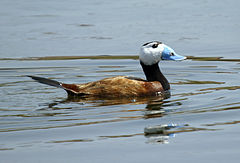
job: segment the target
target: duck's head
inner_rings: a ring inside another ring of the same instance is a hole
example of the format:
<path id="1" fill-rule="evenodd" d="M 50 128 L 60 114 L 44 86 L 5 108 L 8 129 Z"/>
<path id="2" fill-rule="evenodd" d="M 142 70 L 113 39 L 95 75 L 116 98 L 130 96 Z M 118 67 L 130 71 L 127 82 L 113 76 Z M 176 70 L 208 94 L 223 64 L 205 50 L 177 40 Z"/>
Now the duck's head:
<path id="1" fill-rule="evenodd" d="M 146 65 L 152 65 L 157 63 L 162 60 L 177 60 L 177 61 L 186 59 L 186 57 L 176 54 L 174 50 L 168 46 L 166 45 L 161 42 L 157 41 L 153 41 L 151 42 L 150 42 L 143 44 L 140 50 L 140 54 L 139 57 L 140 61 Z"/>

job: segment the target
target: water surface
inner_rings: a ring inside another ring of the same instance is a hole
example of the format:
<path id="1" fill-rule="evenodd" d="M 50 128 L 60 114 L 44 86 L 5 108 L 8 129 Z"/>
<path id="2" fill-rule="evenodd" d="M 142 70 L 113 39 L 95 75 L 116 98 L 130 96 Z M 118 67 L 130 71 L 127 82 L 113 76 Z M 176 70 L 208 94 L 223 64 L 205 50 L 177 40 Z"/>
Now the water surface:
<path id="1" fill-rule="evenodd" d="M 27 57 L 51 56 L 88 55 L 125 54 L 137 54 L 139 46 L 149 41 L 156 40 L 162 41 L 172 46 L 181 54 L 207 57 L 212 56 L 219 57 L 221 53 L 227 58 L 235 58 L 239 52 L 240 32 L 239 11 L 240 1 L 232 0 L 224 0 L 220 2 L 217 0 L 186 0 L 182 2 L 175 0 L 166 1 L 162 0 L 126 0 L 118 1 L 104 0 L 100 1 L 96 0 L 87 1 L 79 0 L 80 1 L 72 0 L 67 1 L 51 0 L 34 1 L 24 0 L 1 0 L 0 5 L 0 30 L 1 34 L 0 41 L 0 57 Z"/>
<path id="2" fill-rule="evenodd" d="M 240 158 L 239 152 L 240 116 L 240 103 L 239 98 L 240 90 L 239 79 L 240 61 L 239 54 L 240 50 L 239 45 L 240 40 L 239 1 L 231 0 L 225 1 L 207 0 L 197 1 L 191 0 L 179 1 L 147 0 L 99 1 L 93 0 L 89 1 L 75 0 L 64 1 L 54 0 L 31 1 L 27 0 L 1 0 L 0 5 L 0 132 L 0 162 L 22 162 L 26 163 L 39 162 L 152 162 L 238 162 Z M 188 60 L 180 62 L 161 62 L 160 67 L 171 84 L 171 97 L 163 100 L 159 98 L 103 100 L 69 100 L 63 90 L 36 83 L 25 75 L 36 75 L 49 78 L 67 83 L 80 83 L 93 81 L 107 77 L 122 75 L 144 77 L 137 56 L 140 46 L 144 43 L 153 40 L 162 41 L 172 47 L 181 55 L 188 56 Z M 159 132 L 149 133 L 151 127 L 157 128 Z"/>
<path id="3" fill-rule="evenodd" d="M 36 83 L 24 75 L 35 75 L 42 76 L 68 83 L 79 83 L 92 81 L 116 75 L 124 75 L 144 77 L 138 60 L 132 59 L 88 59 L 66 60 L 22 60 L 1 60 L 1 95 L 0 114 L 1 120 L 0 125 L 1 145 L 0 152 L 5 160 L 17 161 L 20 156 L 24 162 L 31 162 L 36 159 L 43 162 L 51 160 L 63 162 L 68 156 L 73 161 L 91 162 L 90 160 L 112 162 L 116 159 L 126 161 L 133 159 L 139 162 L 150 160 L 155 161 L 159 157 L 166 161 L 199 159 L 203 156 L 208 160 L 212 159 L 222 161 L 231 156 L 237 158 L 239 137 L 239 113 L 240 104 L 238 95 L 240 90 L 239 79 L 239 61 L 208 61 L 188 60 L 180 62 L 161 62 L 160 65 L 163 72 L 169 80 L 172 86 L 170 98 L 163 100 L 155 98 L 119 100 L 99 100 L 95 101 L 77 100 L 68 100 L 67 95 L 63 90 Z M 143 132 L 145 128 L 174 123 L 177 127 L 158 134 L 147 134 Z M 122 155 L 127 156 L 122 159 Z"/>

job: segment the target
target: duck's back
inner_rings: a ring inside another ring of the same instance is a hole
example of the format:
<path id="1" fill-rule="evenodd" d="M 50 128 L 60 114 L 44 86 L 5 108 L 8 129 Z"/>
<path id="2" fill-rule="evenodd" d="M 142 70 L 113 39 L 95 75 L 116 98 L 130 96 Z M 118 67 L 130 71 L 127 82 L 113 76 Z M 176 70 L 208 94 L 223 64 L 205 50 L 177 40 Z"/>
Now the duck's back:
<path id="1" fill-rule="evenodd" d="M 149 82 L 141 79 L 128 77 L 124 76 L 119 76 L 115 77 L 107 78 L 97 81 L 83 84 L 61 84 L 64 89 L 69 93 L 69 95 L 89 96 L 102 97 L 132 97 L 155 96 L 164 91 L 160 82 L 157 81 Z"/>

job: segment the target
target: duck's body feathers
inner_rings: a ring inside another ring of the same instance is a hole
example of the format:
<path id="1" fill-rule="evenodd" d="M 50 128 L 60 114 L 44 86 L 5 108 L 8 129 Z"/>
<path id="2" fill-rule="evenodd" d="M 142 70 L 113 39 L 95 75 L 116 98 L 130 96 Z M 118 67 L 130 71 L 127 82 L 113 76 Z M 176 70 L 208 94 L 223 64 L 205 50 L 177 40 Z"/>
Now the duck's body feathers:
<path id="1" fill-rule="evenodd" d="M 98 81 L 81 84 L 67 84 L 58 82 L 54 80 L 33 76 L 28 76 L 35 80 L 41 83 L 57 87 L 66 90 L 69 96 L 96 97 L 102 98 L 106 97 L 109 98 L 114 97 L 112 98 L 119 97 L 135 97 L 154 96 L 159 95 L 164 91 L 162 86 L 160 82 L 156 81 L 149 82 L 140 78 L 131 77 L 125 76 L 119 76 L 107 78 Z"/>

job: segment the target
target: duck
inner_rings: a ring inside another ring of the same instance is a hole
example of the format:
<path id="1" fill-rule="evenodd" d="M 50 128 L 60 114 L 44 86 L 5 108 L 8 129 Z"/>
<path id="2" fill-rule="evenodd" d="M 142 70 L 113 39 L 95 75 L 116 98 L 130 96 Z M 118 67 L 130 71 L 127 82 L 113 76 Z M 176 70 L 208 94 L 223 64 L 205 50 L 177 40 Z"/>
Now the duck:
<path id="1" fill-rule="evenodd" d="M 168 60 L 179 61 L 187 58 L 178 54 L 170 47 L 159 41 L 152 41 L 144 44 L 140 47 L 139 58 L 140 64 L 142 68 L 145 75 L 146 79 L 136 77 L 128 76 L 118 76 L 106 78 L 97 81 L 85 83 L 77 84 L 70 84 L 59 82 L 55 80 L 49 79 L 42 77 L 29 75 L 27 76 L 40 83 L 59 88 L 63 89 L 67 92 L 69 97 L 76 97 L 83 98 L 87 97 L 106 98 L 134 97 L 162 96 L 166 92 L 170 90 L 170 85 L 168 81 L 161 71 L 159 67 L 159 62 L 163 60 Z"/>

